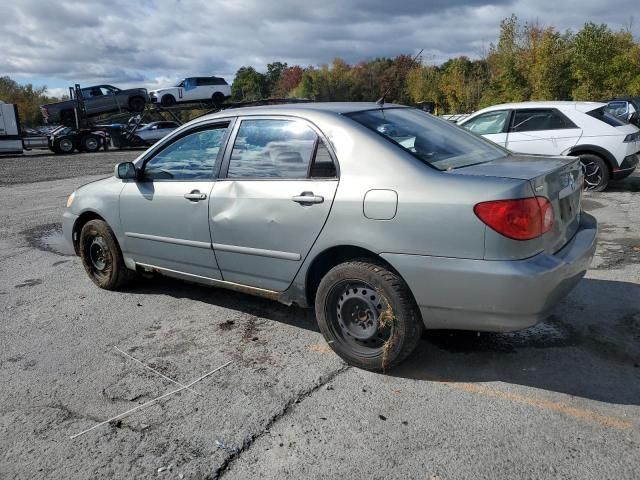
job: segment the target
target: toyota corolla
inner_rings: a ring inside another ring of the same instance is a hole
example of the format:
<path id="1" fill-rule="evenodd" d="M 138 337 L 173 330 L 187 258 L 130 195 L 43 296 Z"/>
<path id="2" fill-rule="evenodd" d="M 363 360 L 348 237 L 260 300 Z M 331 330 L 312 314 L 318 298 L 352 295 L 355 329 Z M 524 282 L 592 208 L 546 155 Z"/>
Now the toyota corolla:
<path id="1" fill-rule="evenodd" d="M 588 268 L 596 246 L 597 222 L 581 210 L 582 174 L 578 158 L 517 155 L 447 122 L 410 107 L 361 103 L 312 103 L 230 109 L 197 119 L 177 129 L 132 162 L 117 164 L 114 176 L 80 187 L 68 199 L 63 228 L 93 282 L 103 289 L 121 289 L 139 272 L 153 272 L 219 287 L 234 289 L 305 307 L 314 307 L 319 327 L 331 348 L 350 364 L 375 370 L 397 365 L 414 350 L 425 328 L 509 331 L 527 328 L 544 319 L 550 310 L 575 287 Z"/>

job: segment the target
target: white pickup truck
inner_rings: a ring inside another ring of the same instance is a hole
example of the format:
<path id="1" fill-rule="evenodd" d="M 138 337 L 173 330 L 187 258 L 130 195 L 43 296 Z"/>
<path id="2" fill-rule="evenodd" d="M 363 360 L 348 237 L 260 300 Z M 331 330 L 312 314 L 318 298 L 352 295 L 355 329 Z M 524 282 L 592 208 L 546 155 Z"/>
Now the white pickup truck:
<path id="1" fill-rule="evenodd" d="M 165 106 L 170 106 L 178 103 L 201 102 L 211 102 L 216 105 L 222 104 L 227 97 L 231 96 L 231 87 L 223 78 L 212 76 L 210 77 L 189 77 L 179 82 L 176 86 L 158 89 L 149 92 L 150 99 L 154 103 L 159 103 Z"/>

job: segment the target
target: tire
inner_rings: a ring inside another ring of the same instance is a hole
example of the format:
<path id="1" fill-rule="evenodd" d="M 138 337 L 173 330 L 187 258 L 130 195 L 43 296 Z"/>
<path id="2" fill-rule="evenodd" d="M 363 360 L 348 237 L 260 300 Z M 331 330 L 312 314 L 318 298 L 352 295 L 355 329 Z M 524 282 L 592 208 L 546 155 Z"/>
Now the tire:
<path id="1" fill-rule="evenodd" d="M 166 94 L 162 96 L 161 101 L 161 105 L 164 106 L 171 106 L 176 104 L 176 100 L 174 96 L 170 94 Z"/>
<path id="2" fill-rule="evenodd" d="M 75 147 L 74 143 L 72 139 L 68 137 L 63 137 L 55 140 L 53 144 L 53 148 L 54 152 L 61 154 L 70 154 L 74 152 Z"/>
<path id="3" fill-rule="evenodd" d="M 80 256 L 85 270 L 91 279 L 98 287 L 108 290 L 119 290 L 136 275 L 125 266 L 123 257 L 115 236 L 107 223 L 101 220 L 91 220 L 84 225 L 80 234 L 79 247 Z"/>
<path id="4" fill-rule="evenodd" d="M 81 144 L 82 150 L 86 152 L 91 153 L 95 152 L 99 150 L 101 141 L 100 137 L 93 135 L 84 135 L 81 140 Z"/>
<path id="5" fill-rule="evenodd" d="M 143 111 L 145 107 L 146 102 L 145 101 L 142 97 L 134 97 L 129 100 L 129 110 L 132 112 L 138 113 Z"/>
<path id="6" fill-rule="evenodd" d="M 212 102 L 214 106 L 218 106 L 222 105 L 225 99 L 225 95 L 220 92 L 217 92 L 212 95 Z"/>
<path id="7" fill-rule="evenodd" d="M 399 364 L 409 356 L 419 343 L 424 327 L 418 308 L 408 287 L 402 278 L 375 260 L 364 259 L 339 264 L 328 272 L 321 281 L 316 294 L 315 311 L 319 327 L 324 337 L 335 352 L 350 365 L 369 370 L 385 370 Z"/>
<path id="8" fill-rule="evenodd" d="M 606 162 L 599 156 L 591 154 L 581 154 L 579 156 L 582 166 L 585 178 L 584 183 L 584 189 L 590 191 L 601 192 L 607 188 L 610 178 L 609 168 Z"/>
<path id="9" fill-rule="evenodd" d="M 60 114 L 60 121 L 64 126 L 71 127 L 76 127 L 75 120 L 75 116 L 73 110 L 63 110 Z"/>

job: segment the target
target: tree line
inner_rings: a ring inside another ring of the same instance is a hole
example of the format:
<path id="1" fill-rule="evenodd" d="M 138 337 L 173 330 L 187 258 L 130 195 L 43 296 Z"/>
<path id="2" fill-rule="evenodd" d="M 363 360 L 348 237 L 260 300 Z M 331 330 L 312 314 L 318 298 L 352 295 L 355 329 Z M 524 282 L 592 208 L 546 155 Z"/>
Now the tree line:
<path id="1" fill-rule="evenodd" d="M 535 23 L 522 23 L 513 15 L 501 21 L 499 37 L 482 57 L 474 60 L 464 56 L 449 59 L 441 65 L 430 65 L 406 55 L 400 55 L 394 58 L 379 58 L 350 64 L 338 57 L 329 64 L 305 67 L 279 62 L 269 63 L 264 74 L 251 66 L 243 66 L 238 70 L 232 86 L 232 98 L 237 101 L 250 101 L 270 97 L 306 98 L 317 101 L 375 101 L 388 89 L 386 101 L 407 104 L 434 103 L 438 113 L 465 113 L 498 103 L 533 100 L 605 100 L 622 95 L 640 95 L 640 45 L 628 30 L 614 31 L 605 24 L 586 23 L 578 32 L 559 32 L 553 26 L 545 27 Z"/>
<path id="2" fill-rule="evenodd" d="M 351 64 L 339 58 L 320 66 L 289 65 L 278 61 L 268 64 L 264 73 L 251 66 L 243 66 L 237 72 L 231 88 L 233 101 L 250 101 L 267 98 L 303 98 L 319 101 L 376 101 L 387 89 L 386 101 L 414 105 L 430 101 L 436 108 L 436 113 L 466 113 L 497 103 L 532 100 L 605 100 L 622 95 L 640 95 L 640 46 L 628 29 L 615 31 L 605 24 L 586 23 L 578 32 L 566 31 L 560 32 L 551 26 L 546 27 L 533 23 L 522 23 L 513 15 L 501 21 L 499 37 L 481 58 L 473 59 L 463 56 L 450 59 L 440 65 L 431 65 L 407 55 L 400 55 L 394 58 L 382 57 Z M 17 104 L 23 125 L 43 124 L 39 106 L 60 100 L 46 95 L 46 87 L 35 87 L 31 84 L 21 85 L 8 77 L 0 77 L 0 101 Z"/>
<path id="3" fill-rule="evenodd" d="M 43 124 L 43 119 L 40 110 L 40 105 L 59 101 L 60 99 L 46 95 L 47 86 L 35 87 L 31 84 L 21 85 L 7 76 L 0 76 L 0 100 L 8 103 L 17 105 L 21 123 L 27 126 L 34 126 Z"/>

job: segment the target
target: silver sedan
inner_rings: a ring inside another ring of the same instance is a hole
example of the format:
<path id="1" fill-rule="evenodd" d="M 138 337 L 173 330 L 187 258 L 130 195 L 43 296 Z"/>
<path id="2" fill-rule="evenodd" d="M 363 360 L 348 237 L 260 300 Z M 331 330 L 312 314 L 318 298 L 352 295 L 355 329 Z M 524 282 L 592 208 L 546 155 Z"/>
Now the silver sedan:
<path id="1" fill-rule="evenodd" d="M 319 327 L 332 349 L 349 363 L 367 369 L 383 369 L 402 362 L 416 347 L 424 329 L 467 329 L 479 331 L 508 331 L 526 328 L 544 319 L 552 307 L 572 290 L 586 272 L 596 248 L 596 219 L 581 211 L 582 175 L 577 158 L 515 155 L 446 121 L 409 107 L 360 103 L 317 103 L 232 109 L 199 118 L 174 131 L 131 163 L 117 164 L 114 176 L 83 186 L 70 196 L 64 216 L 64 235 L 72 243 L 90 278 L 102 289 L 120 289 L 141 270 L 232 289 L 307 307 L 314 306 Z"/>
<path id="2" fill-rule="evenodd" d="M 136 130 L 135 134 L 148 145 L 151 145 L 158 141 L 180 126 L 177 122 L 169 121 L 159 121 L 150 123 Z"/>

